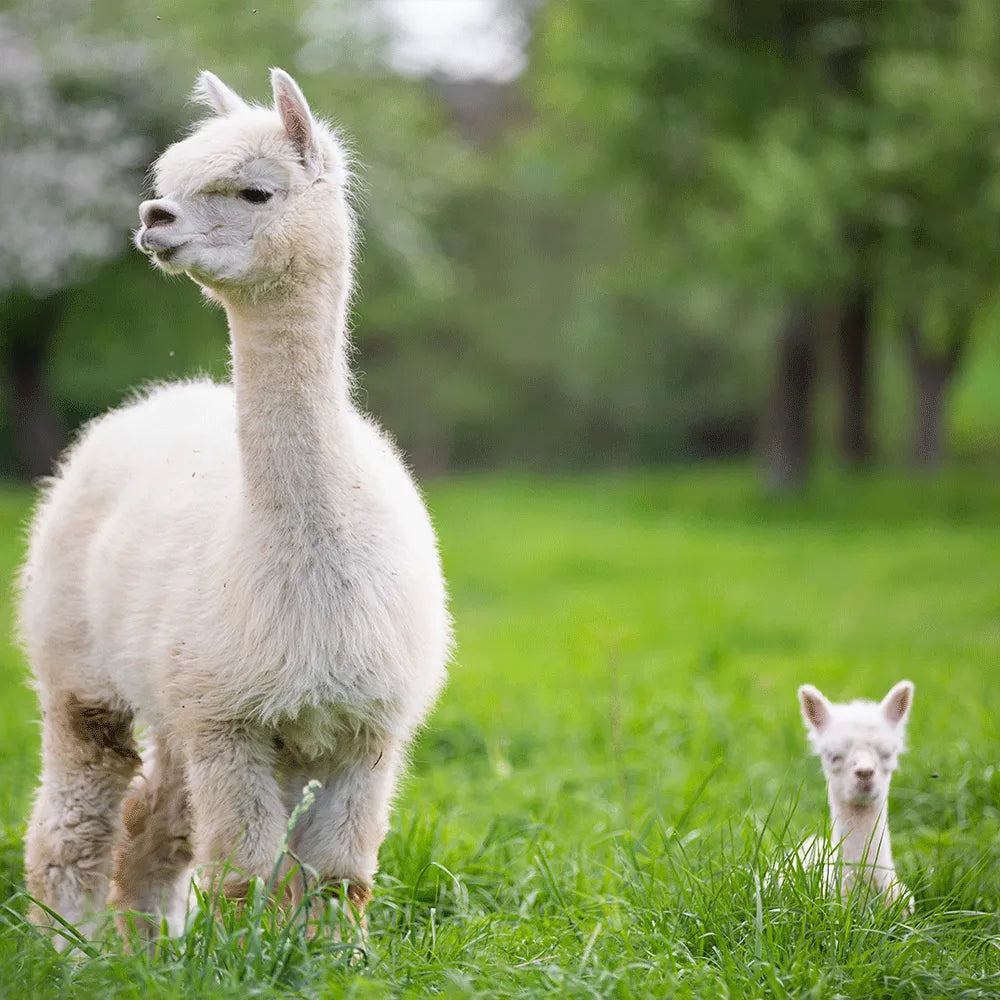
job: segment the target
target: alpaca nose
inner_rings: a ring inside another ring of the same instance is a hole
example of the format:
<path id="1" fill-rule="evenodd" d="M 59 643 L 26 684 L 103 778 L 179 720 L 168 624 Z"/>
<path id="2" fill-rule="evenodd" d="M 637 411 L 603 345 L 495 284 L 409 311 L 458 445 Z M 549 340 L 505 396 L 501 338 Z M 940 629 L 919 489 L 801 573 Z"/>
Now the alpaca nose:
<path id="1" fill-rule="evenodd" d="M 854 771 L 855 777 L 862 781 L 870 781 L 874 776 L 875 771 L 873 767 L 857 767 Z"/>
<path id="2" fill-rule="evenodd" d="M 177 214 L 172 205 L 164 199 L 144 201 L 139 208 L 140 219 L 143 225 L 148 229 L 163 225 L 168 225 L 176 221 Z"/>

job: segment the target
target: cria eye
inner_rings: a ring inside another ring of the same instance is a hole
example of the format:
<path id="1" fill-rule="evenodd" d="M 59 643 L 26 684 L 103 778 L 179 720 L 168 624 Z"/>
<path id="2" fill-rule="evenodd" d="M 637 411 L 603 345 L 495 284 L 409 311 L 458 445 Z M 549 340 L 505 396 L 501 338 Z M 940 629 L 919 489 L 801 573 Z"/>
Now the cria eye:
<path id="1" fill-rule="evenodd" d="M 843 760 L 843 755 L 839 753 L 831 753 L 829 756 L 830 763 L 835 765 L 840 764 Z"/>
<path id="2" fill-rule="evenodd" d="M 246 201 L 256 204 L 261 204 L 266 202 L 271 198 L 273 193 L 264 189 L 256 187 L 249 187 L 239 191 L 239 196 Z"/>

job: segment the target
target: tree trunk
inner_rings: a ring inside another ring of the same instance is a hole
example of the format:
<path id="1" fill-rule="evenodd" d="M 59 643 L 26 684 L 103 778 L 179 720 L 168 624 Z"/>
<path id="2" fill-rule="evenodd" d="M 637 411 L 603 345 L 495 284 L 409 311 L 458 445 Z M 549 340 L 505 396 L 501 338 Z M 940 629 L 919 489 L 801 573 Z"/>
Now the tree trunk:
<path id="1" fill-rule="evenodd" d="M 845 460 L 851 465 L 863 466 L 872 459 L 871 412 L 872 390 L 871 378 L 872 290 L 865 286 L 859 286 L 845 296 L 837 316 L 836 337 L 840 371 L 840 449 Z"/>
<path id="2" fill-rule="evenodd" d="M 813 304 L 800 301 L 791 305 L 777 341 L 773 385 L 765 434 L 764 465 L 765 476 L 770 486 L 777 490 L 786 491 L 800 486 L 807 477 L 812 456 L 812 414 L 816 375 L 816 339 L 817 311 Z"/>
<path id="3" fill-rule="evenodd" d="M 946 389 L 949 375 L 941 366 L 923 363 L 914 369 L 914 436 L 912 448 L 912 460 L 915 467 L 932 470 L 938 468 L 943 462 L 945 455 L 944 426 Z"/>
<path id="4" fill-rule="evenodd" d="M 23 477 L 32 478 L 50 474 L 64 440 L 64 430 L 47 381 L 47 361 L 52 338 L 65 309 L 66 297 L 61 294 L 38 300 L 16 293 L 6 301 L 3 315 L 0 319 L 0 380 L 19 472 Z"/>
<path id="5" fill-rule="evenodd" d="M 911 321 L 906 328 L 906 345 L 913 383 L 913 435 L 910 460 L 917 469 L 932 470 L 939 468 L 947 454 L 946 425 L 946 401 L 948 389 L 961 357 L 967 333 L 955 338 L 943 353 L 936 353 L 924 344 L 917 324 Z"/>

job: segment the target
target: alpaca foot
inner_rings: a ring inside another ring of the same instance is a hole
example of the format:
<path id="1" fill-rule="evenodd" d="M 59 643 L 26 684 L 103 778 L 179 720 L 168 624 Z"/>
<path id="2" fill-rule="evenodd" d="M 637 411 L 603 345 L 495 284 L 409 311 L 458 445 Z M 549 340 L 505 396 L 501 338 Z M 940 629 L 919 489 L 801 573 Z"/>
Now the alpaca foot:
<path id="1" fill-rule="evenodd" d="M 356 953 L 352 958 L 352 962 L 363 952 L 367 944 L 367 929 L 366 908 L 372 898 L 371 888 L 345 879 L 328 880 L 314 892 L 308 901 L 306 911 L 307 935 L 311 940 L 321 936 L 335 943 L 351 942 L 356 945 Z"/>

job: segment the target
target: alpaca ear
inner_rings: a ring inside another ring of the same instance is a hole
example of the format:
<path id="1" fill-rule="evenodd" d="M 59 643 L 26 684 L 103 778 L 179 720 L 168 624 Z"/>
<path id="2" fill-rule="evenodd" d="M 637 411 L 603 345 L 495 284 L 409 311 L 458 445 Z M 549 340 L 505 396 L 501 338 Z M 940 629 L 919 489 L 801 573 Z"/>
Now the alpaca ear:
<path id="1" fill-rule="evenodd" d="M 314 180 L 320 176 L 323 170 L 323 159 L 317 127 L 305 98 L 297 84 L 291 76 L 279 68 L 272 68 L 271 75 L 275 109 L 280 117 L 286 134 L 298 152 L 309 179 Z"/>
<path id="2" fill-rule="evenodd" d="M 198 76 L 192 96 L 193 101 L 208 106 L 222 117 L 247 108 L 246 102 L 234 91 L 215 75 L 208 71 L 201 71 Z"/>
<path id="3" fill-rule="evenodd" d="M 889 692 L 881 702 L 881 708 L 887 720 L 895 726 L 905 721 L 909 713 L 912 702 L 914 687 L 913 683 L 908 680 L 903 680 L 896 684 Z"/>
<path id="4" fill-rule="evenodd" d="M 807 725 L 818 732 L 823 730 L 830 720 L 830 703 L 820 691 L 811 685 L 803 685 L 797 690 L 803 717 Z"/>

